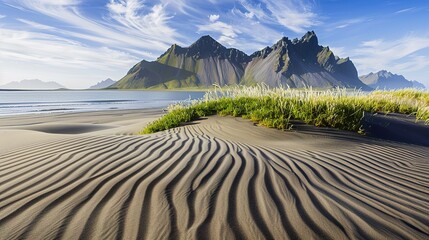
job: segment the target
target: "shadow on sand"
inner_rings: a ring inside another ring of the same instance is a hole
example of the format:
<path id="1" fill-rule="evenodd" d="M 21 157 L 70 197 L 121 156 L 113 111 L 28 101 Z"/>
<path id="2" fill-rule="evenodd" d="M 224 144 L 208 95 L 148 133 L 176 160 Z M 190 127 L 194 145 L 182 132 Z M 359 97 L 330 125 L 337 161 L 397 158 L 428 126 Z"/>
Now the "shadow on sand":
<path id="1" fill-rule="evenodd" d="M 365 116 L 363 119 L 363 127 L 367 136 L 382 139 L 406 143 L 424 146 L 429 146 L 429 125 L 425 125 L 423 121 L 416 121 L 414 116 L 409 116 L 401 114 L 365 114 Z"/>

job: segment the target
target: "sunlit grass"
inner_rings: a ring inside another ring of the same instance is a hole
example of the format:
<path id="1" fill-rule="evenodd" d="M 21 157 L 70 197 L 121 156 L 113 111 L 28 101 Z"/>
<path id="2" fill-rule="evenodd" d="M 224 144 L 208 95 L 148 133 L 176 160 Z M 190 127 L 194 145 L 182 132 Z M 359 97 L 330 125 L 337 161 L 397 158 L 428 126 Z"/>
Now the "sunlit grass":
<path id="1" fill-rule="evenodd" d="M 201 117 L 212 115 L 231 116 L 247 118 L 264 126 L 283 130 L 292 128 L 291 120 L 296 120 L 317 126 L 330 127 L 357 132 L 361 132 L 361 121 L 365 113 L 381 112 L 386 113 L 399 113 L 415 115 L 417 119 L 425 120 L 429 124 L 429 92 L 411 89 L 392 91 L 376 91 L 368 93 L 357 90 L 350 90 L 339 88 L 331 90 L 296 89 L 270 88 L 264 84 L 250 87 L 241 86 L 224 88 L 217 87 L 213 90 L 206 93 L 203 99 L 185 103 L 180 103 L 170 106 L 167 114 L 146 126 L 141 133 L 152 133 L 180 126 L 183 123 L 195 120 Z"/>

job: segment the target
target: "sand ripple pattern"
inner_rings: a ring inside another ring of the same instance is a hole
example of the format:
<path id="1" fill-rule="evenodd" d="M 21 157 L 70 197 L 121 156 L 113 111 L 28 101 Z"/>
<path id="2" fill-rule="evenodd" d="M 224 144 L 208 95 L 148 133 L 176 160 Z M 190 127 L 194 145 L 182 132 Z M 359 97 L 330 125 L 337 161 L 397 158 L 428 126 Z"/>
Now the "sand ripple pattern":
<path id="1" fill-rule="evenodd" d="M 400 148 L 382 145 L 356 144 L 354 149 L 327 151 L 283 149 L 252 145 L 211 136 L 205 133 L 217 130 L 207 129 L 195 125 L 154 135 L 142 136 L 89 136 L 73 137 L 48 144 L 28 147 L 0 155 L 0 239 L 429 239 L 429 157 L 427 148 Z"/>

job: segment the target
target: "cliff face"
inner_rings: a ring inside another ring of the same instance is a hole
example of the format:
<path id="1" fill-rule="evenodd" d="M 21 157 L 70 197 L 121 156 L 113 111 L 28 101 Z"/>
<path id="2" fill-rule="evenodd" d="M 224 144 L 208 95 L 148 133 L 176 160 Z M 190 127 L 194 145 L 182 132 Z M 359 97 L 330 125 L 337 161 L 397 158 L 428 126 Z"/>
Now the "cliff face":
<path id="1" fill-rule="evenodd" d="M 189 71 L 195 73 L 196 76 L 200 85 L 206 86 L 210 86 L 214 84 L 225 85 L 238 84 L 244 72 L 244 66 L 250 59 L 246 54 L 236 49 L 228 49 L 226 48 L 209 36 L 203 36 L 196 42 L 189 47 L 183 48 L 177 45 L 174 45 L 156 60 L 157 62 Z"/>
<path id="2" fill-rule="evenodd" d="M 360 76 L 361 81 L 373 88 L 386 89 L 392 89 L 413 88 L 424 89 L 425 87 L 424 85 L 416 81 L 407 80 L 404 76 L 400 75 L 394 74 L 385 70 L 380 71 L 375 73 L 370 73 L 366 75 Z"/>
<path id="3" fill-rule="evenodd" d="M 267 47 L 248 56 L 242 51 L 232 48 L 226 48 L 209 36 L 204 36 L 189 47 L 181 47 L 176 44 L 172 46 L 154 62 L 143 61 L 132 68 L 124 78 L 111 87 L 120 88 L 144 88 L 157 87 L 166 88 L 208 86 L 215 84 L 224 85 L 265 83 L 271 86 L 279 86 L 302 87 L 306 86 L 321 87 L 354 87 L 368 89 L 358 78 L 356 69 L 349 59 L 339 59 L 326 47 L 319 46 L 317 37 L 314 32 L 309 32 L 300 39 L 290 40 L 284 37 L 271 47 Z"/>
<path id="4" fill-rule="evenodd" d="M 307 86 L 320 87 L 333 87 L 337 86 L 344 87 L 349 87 L 368 88 L 358 78 L 357 71 L 353 64 L 348 58 L 342 59 L 335 57 L 332 51 L 327 47 L 319 46 L 317 37 L 314 32 L 309 32 L 300 39 L 291 40 L 287 38 L 283 38 L 271 47 L 267 47 L 260 51 L 258 51 L 251 55 L 252 60 L 247 65 L 243 79 L 243 83 L 257 83 L 264 82 L 271 86 L 278 86 L 303 87 Z"/>

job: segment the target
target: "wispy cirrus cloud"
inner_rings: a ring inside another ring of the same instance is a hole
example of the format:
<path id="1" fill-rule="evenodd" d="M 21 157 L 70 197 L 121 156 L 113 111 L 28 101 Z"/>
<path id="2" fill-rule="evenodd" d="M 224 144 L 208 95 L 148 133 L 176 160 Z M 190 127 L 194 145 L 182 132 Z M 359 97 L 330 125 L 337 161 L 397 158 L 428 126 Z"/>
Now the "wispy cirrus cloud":
<path id="1" fill-rule="evenodd" d="M 356 24 L 358 24 L 366 22 L 371 21 L 371 19 L 365 18 L 353 18 L 355 19 L 350 19 L 344 20 L 338 23 L 336 23 L 335 29 L 340 29 L 352 26 Z"/>
<path id="2" fill-rule="evenodd" d="M 410 7 L 412 8 L 407 8 L 396 11 L 395 14 L 399 14 L 412 11 L 417 9 L 414 7 Z"/>
<path id="3" fill-rule="evenodd" d="M 253 18 L 254 17 L 263 22 L 276 23 L 281 25 L 296 33 L 302 33 L 306 31 L 310 28 L 318 25 L 321 23 L 316 13 L 312 10 L 313 8 L 312 2 L 304 0 L 288 0 L 284 1 L 266 0 L 262 0 L 261 2 L 254 4 L 247 0 L 241 0 L 241 4 L 246 10 L 246 16 Z"/>
<path id="4" fill-rule="evenodd" d="M 158 42 L 161 38 L 166 42 L 170 42 L 177 41 L 177 38 L 181 36 L 175 30 L 167 24 L 173 16 L 168 15 L 165 10 L 165 5 L 161 4 L 157 4 L 149 8 L 145 6 L 141 0 L 111 0 L 107 5 L 110 15 L 109 16 L 124 27 L 112 26 L 118 29 L 133 33 L 137 36 L 141 36 L 147 39 L 151 39 Z"/>
<path id="5" fill-rule="evenodd" d="M 397 40 L 389 41 L 382 39 L 376 39 L 362 42 L 358 48 L 352 51 L 350 55 L 352 56 L 354 62 L 362 72 L 376 71 L 387 68 L 392 71 L 403 72 L 419 70 L 427 66 L 428 64 L 427 58 L 419 55 L 418 52 L 429 48 L 429 38 L 416 36 L 406 36 Z"/>
<path id="6" fill-rule="evenodd" d="M 219 14 L 215 17 L 212 16 L 214 15 L 210 15 L 208 20 L 210 22 L 204 25 L 198 25 L 198 32 L 204 33 L 205 32 L 212 33 L 216 33 L 220 34 L 219 41 L 220 42 L 231 46 L 235 44 L 236 43 L 235 38 L 241 33 L 238 29 L 231 25 L 226 23 L 219 20 Z"/>
<path id="7" fill-rule="evenodd" d="M 278 31 L 272 26 L 280 26 L 297 33 L 302 33 L 319 24 L 318 15 L 312 11 L 312 4 L 306 0 L 293 0 L 281 1 L 263 0 L 256 3 L 252 1 L 244 0 L 240 0 L 231 10 L 221 15 L 210 13 L 208 21 L 203 24 L 197 24 L 198 29 L 198 33 L 206 33 L 219 35 L 218 39 L 221 43 L 247 50 L 254 50 L 271 44 L 278 39 L 282 37 L 284 33 Z"/>
<path id="8" fill-rule="evenodd" d="M 170 8 L 175 10 L 175 11 L 188 16 L 191 16 L 196 13 L 199 13 L 200 9 L 195 8 L 197 7 L 192 7 L 199 3 L 201 3 L 201 1 L 195 0 L 160 0 L 161 3 L 166 6 Z"/>
<path id="9" fill-rule="evenodd" d="M 273 44 L 276 40 L 280 39 L 283 35 L 277 31 L 263 24 L 254 18 L 246 17 L 246 13 L 234 7 L 232 10 L 219 17 L 211 15 L 206 19 L 204 24 L 197 25 L 198 29 L 197 33 L 206 34 L 210 34 L 216 38 L 221 43 L 230 47 L 234 47 L 247 52 L 247 53 L 251 53 L 264 47 Z"/>
<path id="10" fill-rule="evenodd" d="M 293 1 L 295 0 L 287 1 L 270 1 L 266 0 L 265 2 L 268 10 L 271 11 L 272 15 L 277 19 L 278 23 L 291 30 L 297 33 L 302 33 L 308 30 L 312 27 L 320 24 L 320 22 L 317 18 L 317 14 L 312 11 L 312 7 L 310 3 L 305 1 Z"/>
<path id="11" fill-rule="evenodd" d="M 105 70 L 113 67 L 128 66 L 139 59 L 127 53 L 105 47 L 100 47 L 96 48 L 83 45 L 79 42 L 49 34 L 31 32 L 5 29 L 0 29 L 0 36 L 3 44 L 0 45 L 0 55 L 3 60 L 8 60 L 44 63 L 53 66 L 58 66 L 72 68 L 96 68 Z M 98 53 L 94 55 L 94 49 Z"/>
<path id="12" fill-rule="evenodd" d="M 55 31 L 60 30 L 54 27 L 43 24 L 38 23 L 33 21 L 19 18 L 17 18 L 18 21 L 23 23 L 33 28 L 33 29 L 44 30 L 48 30 Z"/>
<path id="13" fill-rule="evenodd" d="M 68 87 L 77 88 L 84 88 L 91 84 L 91 77 L 93 82 L 97 82 L 97 76 L 110 77 L 118 78 L 122 73 L 117 74 L 128 68 L 137 62 L 139 58 L 125 51 L 118 50 L 103 46 L 97 47 L 84 45 L 79 42 L 47 33 L 33 32 L 1 28 L 0 33 L 1 44 L 0 45 L 0 60 L 3 66 L 0 72 L 0 82 L 4 83 L 8 81 L 23 79 L 31 77 L 37 77 L 46 80 L 57 81 Z"/>
<path id="14" fill-rule="evenodd" d="M 334 54 L 334 55 L 339 57 L 342 58 L 346 56 L 347 56 L 347 55 L 346 51 L 344 47 L 330 47 L 330 49 Z"/>
<path id="15" fill-rule="evenodd" d="M 281 3 L 269 0 L 264 0 L 259 4 L 252 4 L 244 0 L 240 1 L 240 11 L 235 7 L 223 14 L 222 21 L 219 14 L 212 14 L 206 15 L 204 8 L 194 12 L 199 5 L 199 1 L 169 0 L 160 0 L 156 2 L 139 0 L 108 0 L 105 6 L 108 14 L 98 18 L 88 17 L 81 11 L 80 6 L 83 2 L 79 0 L 5 0 L 14 5 L 26 10 L 42 14 L 56 20 L 65 23 L 67 27 L 60 29 L 23 18 L 18 20 L 36 29 L 48 31 L 56 31 L 63 36 L 78 38 L 100 44 L 107 44 L 111 47 L 124 50 L 124 46 L 135 51 L 141 50 L 142 57 L 148 57 L 148 52 L 153 51 L 157 53 L 163 51 L 172 43 L 185 44 L 191 40 L 186 35 L 179 32 L 172 25 L 176 22 L 171 20 L 177 15 L 170 10 L 175 9 L 187 14 L 193 12 L 195 19 L 201 20 L 202 15 L 209 16 L 207 23 L 190 26 L 196 28 L 196 32 L 201 33 L 217 34 L 219 41 L 230 46 L 238 47 L 246 45 L 250 48 L 272 43 L 273 39 L 281 37 L 281 33 L 269 26 L 273 24 L 281 25 L 295 32 L 304 32 L 306 28 L 318 24 L 317 15 L 311 11 L 311 3 L 306 0 L 289 0 Z M 253 40 L 237 45 L 237 39 L 249 39 Z M 216 5 L 219 1 L 213 1 L 209 4 Z"/>
<path id="16" fill-rule="evenodd" d="M 130 45 L 139 48 L 146 47 L 146 49 L 151 49 L 160 50 L 168 47 L 171 42 L 181 42 L 177 39 L 180 35 L 167 25 L 171 17 L 167 16 L 162 5 L 155 5 L 151 7 L 145 6 L 141 0 L 110 0 L 106 6 L 108 10 L 110 21 L 103 21 L 103 19 L 96 19 L 85 17 L 80 11 L 78 7 L 81 1 L 73 0 L 62 0 L 58 1 L 52 0 L 18 0 L 13 2 L 24 8 L 44 15 L 67 24 L 81 33 L 95 37 L 99 37 L 94 39 L 109 39 L 114 45 L 114 47 L 120 47 L 126 45 Z"/>
<path id="17" fill-rule="evenodd" d="M 429 65 L 429 58 L 426 56 L 418 55 L 414 54 L 410 56 L 409 56 L 407 60 L 407 61 L 395 64 L 394 66 L 394 70 L 398 72 L 403 72 L 407 73 L 417 71 L 422 69 L 426 69 Z"/>
<path id="18" fill-rule="evenodd" d="M 147 6 L 136 0 L 109 1 L 105 6 L 107 15 L 97 17 L 85 15 L 80 8 L 82 1 L 68 0 L 18 0 L 16 1 L 7 1 L 15 8 L 32 14 L 36 14 L 53 19 L 46 24 L 30 20 L 25 17 L 16 18 L 16 21 L 24 24 L 18 29 L 3 26 L 1 30 L 1 38 L 0 54 L 3 62 L 11 64 L 11 58 L 17 64 L 39 66 L 43 65 L 44 70 L 50 65 L 54 71 L 63 72 L 75 72 L 69 69 L 81 69 L 88 75 L 94 75 L 91 73 L 104 71 L 112 73 L 111 77 L 118 78 L 118 73 L 123 72 L 131 66 L 143 58 L 150 59 L 156 58 L 160 52 L 165 50 L 171 43 L 178 42 L 179 35 L 168 25 L 171 18 L 165 11 L 164 6 L 160 5 Z M 12 80 L 21 80 L 10 78 L 16 74 L 6 66 L 0 74 Z M 45 71 L 41 71 L 43 76 L 38 77 L 44 79 Z"/>

